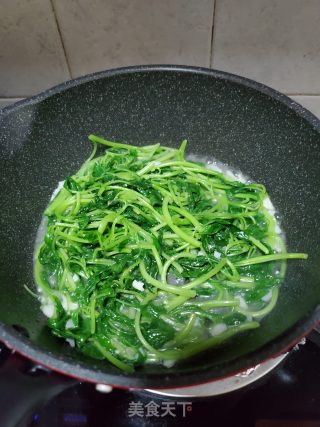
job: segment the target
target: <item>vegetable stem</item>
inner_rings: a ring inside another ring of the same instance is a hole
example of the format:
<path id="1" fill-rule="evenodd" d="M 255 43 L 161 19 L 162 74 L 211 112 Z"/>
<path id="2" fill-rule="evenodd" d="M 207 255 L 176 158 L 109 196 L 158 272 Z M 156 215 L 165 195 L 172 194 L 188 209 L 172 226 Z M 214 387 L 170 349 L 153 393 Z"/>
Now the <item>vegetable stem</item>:
<path id="1" fill-rule="evenodd" d="M 107 140 L 91 134 L 89 138 L 93 145 L 91 154 L 76 173 L 66 179 L 45 210 L 46 228 L 44 237 L 35 252 L 34 275 L 39 295 L 25 286 L 27 292 L 39 299 L 42 311 L 49 317 L 48 325 L 57 337 L 75 340 L 76 350 L 95 358 L 104 359 L 126 373 L 132 373 L 134 368 L 149 362 L 180 361 L 217 346 L 237 334 L 257 328 L 276 305 L 289 259 L 307 259 L 307 254 L 287 252 L 272 209 L 267 209 L 269 200 L 265 187 L 261 184 L 241 182 L 209 167 L 203 162 L 187 160 L 184 156 L 188 140 L 183 140 L 178 149 L 165 147 L 156 142 L 145 146 L 136 146 Z M 96 156 L 98 144 L 102 145 L 103 155 Z"/>

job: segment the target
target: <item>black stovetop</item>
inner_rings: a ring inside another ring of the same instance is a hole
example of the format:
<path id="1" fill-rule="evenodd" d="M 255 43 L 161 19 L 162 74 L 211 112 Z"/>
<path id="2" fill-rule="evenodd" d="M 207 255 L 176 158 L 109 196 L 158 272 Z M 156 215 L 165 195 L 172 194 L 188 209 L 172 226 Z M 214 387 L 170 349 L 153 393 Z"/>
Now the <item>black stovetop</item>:
<path id="1" fill-rule="evenodd" d="M 169 426 L 173 425 L 190 426 L 199 426 L 271 427 L 275 426 L 306 427 L 320 426 L 320 355 L 319 336 L 314 332 L 297 351 L 292 351 L 283 362 L 264 378 L 238 391 L 211 398 L 167 398 L 142 391 L 128 391 L 115 389 L 107 394 L 96 391 L 95 386 L 82 383 L 65 391 L 50 401 L 30 417 L 25 423 L 25 427 L 62 427 L 153 426 Z"/>

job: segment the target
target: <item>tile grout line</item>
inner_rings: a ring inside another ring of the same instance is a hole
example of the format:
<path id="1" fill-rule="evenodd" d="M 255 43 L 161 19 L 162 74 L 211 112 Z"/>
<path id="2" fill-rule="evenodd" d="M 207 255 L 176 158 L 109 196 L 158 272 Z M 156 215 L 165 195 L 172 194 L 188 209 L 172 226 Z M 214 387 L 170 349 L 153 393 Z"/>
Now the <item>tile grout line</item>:
<path id="1" fill-rule="evenodd" d="M 210 45 L 209 58 L 209 62 L 208 67 L 211 68 L 211 65 L 213 57 L 213 49 L 214 37 L 215 19 L 216 8 L 217 0 L 213 0 L 213 6 L 212 21 L 211 30 Z"/>
<path id="2" fill-rule="evenodd" d="M 56 10 L 54 4 L 54 0 L 50 0 L 50 2 L 53 14 L 57 29 L 60 39 L 67 67 L 69 75 L 71 79 L 73 78 L 71 70 L 71 68 L 66 51 L 65 45 L 63 39 L 59 24 L 58 18 L 57 17 Z"/>
<path id="3" fill-rule="evenodd" d="M 210 45 L 209 64 L 209 68 L 213 67 L 212 66 L 213 58 L 213 51 L 215 32 L 215 26 L 216 12 L 217 4 L 218 0 L 213 0 L 213 5 L 214 5 L 212 17 L 212 23 L 211 36 Z"/>

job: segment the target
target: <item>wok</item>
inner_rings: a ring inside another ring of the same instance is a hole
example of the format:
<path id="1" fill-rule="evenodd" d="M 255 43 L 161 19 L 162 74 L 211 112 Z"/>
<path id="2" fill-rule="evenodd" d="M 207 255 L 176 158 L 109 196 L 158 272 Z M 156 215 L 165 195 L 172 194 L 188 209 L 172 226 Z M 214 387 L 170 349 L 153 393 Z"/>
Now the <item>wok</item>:
<path id="1" fill-rule="evenodd" d="M 320 318 L 320 121 L 296 102 L 270 88 L 250 80 L 223 72 L 199 68 L 171 66 L 138 66 L 101 72 L 70 81 L 5 109 L 0 114 L 0 190 L 1 194 L 0 261 L 0 339 L 21 354 L 55 371 L 87 381 L 111 384 L 122 387 L 153 388 L 185 386 L 220 378 L 245 369 L 284 351 L 306 334 Z M 77 170 L 92 150 L 86 138 L 91 133 L 103 136 L 111 140 L 140 145 L 158 142 L 176 148 L 184 137 L 189 141 L 188 152 L 213 157 L 241 171 L 253 180 L 264 184 L 281 217 L 281 224 L 286 236 L 288 252 L 308 252 L 308 261 L 289 261 L 285 281 L 281 288 L 278 305 L 262 322 L 261 327 L 238 336 L 218 350 L 207 351 L 196 358 L 168 368 L 154 365 L 143 366 L 131 374 L 125 374 L 106 361 L 99 361 L 85 357 L 51 334 L 37 301 L 25 290 L 24 284 L 34 290 L 33 271 L 33 255 L 36 233 L 44 210 L 57 183 Z"/>

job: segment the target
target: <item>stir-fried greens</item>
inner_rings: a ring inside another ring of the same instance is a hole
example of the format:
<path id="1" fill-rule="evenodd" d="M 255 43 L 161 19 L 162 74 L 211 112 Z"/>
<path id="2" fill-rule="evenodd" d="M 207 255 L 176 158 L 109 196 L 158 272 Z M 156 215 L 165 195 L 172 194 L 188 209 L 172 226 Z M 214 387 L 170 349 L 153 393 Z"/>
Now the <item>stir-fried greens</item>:
<path id="1" fill-rule="evenodd" d="M 139 147 L 111 142 L 90 134 L 94 147 L 93 153 L 76 174 L 66 179 L 63 187 L 45 210 L 48 223 L 44 241 L 37 250 L 35 262 L 35 279 L 39 289 L 43 310 L 49 318 L 48 323 L 54 334 L 65 338 L 83 352 L 95 358 L 105 359 L 127 372 L 144 363 L 163 362 L 168 365 L 224 342 L 228 338 L 240 332 L 258 327 L 260 319 L 272 310 L 277 301 L 279 286 L 284 278 L 286 258 L 307 258 L 305 254 L 288 254 L 277 228 L 276 220 L 266 207 L 270 203 L 264 185 L 239 182 L 211 169 L 200 163 L 184 160 L 185 140 L 178 149 L 154 145 Z M 95 157 L 98 143 L 107 146 L 104 156 Z"/>

